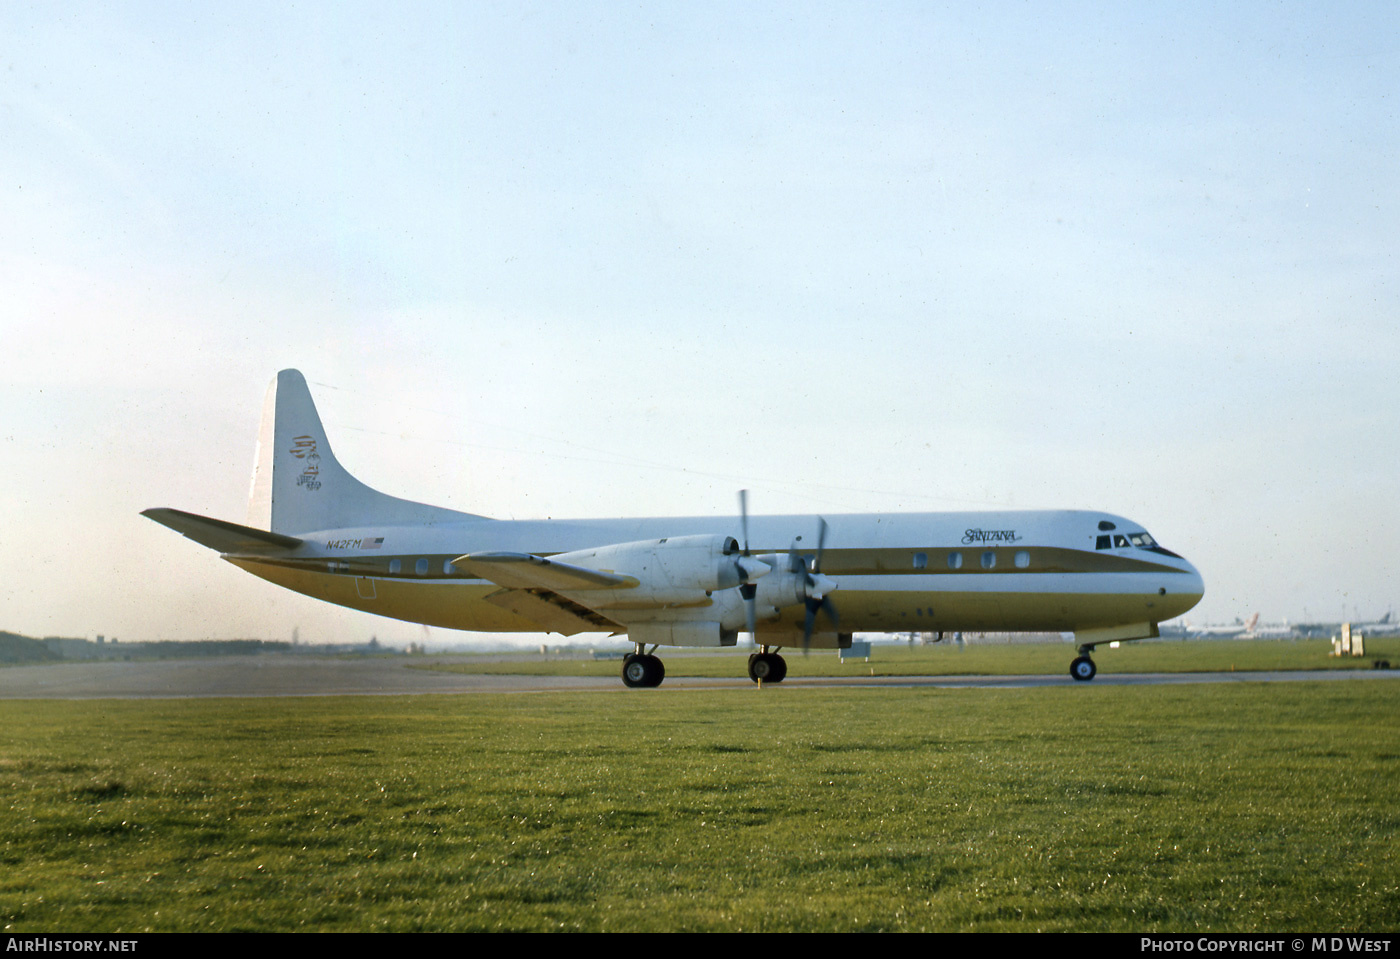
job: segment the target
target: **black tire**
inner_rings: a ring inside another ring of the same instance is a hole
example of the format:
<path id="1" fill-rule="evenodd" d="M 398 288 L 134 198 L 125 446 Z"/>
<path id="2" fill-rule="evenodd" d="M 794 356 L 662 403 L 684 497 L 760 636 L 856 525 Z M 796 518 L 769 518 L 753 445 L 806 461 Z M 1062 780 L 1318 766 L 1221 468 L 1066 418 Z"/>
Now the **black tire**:
<path id="1" fill-rule="evenodd" d="M 1096 666 L 1089 656 L 1080 656 L 1071 663 L 1070 674 L 1076 681 L 1089 681 L 1093 679 L 1097 671 Z"/>
<path id="2" fill-rule="evenodd" d="M 760 653 L 749 657 L 748 670 L 751 680 L 755 682 L 776 683 L 780 682 L 785 678 L 787 669 L 785 660 L 779 655 L 772 653 Z"/>
<path id="3" fill-rule="evenodd" d="M 785 659 L 781 656 L 777 654 L 770 654 L 773 665 L 772 675 L 765 681 L 773 683 L 779 683 L 783 681 L 787 674 L 787 665 Z"/>
<path id="4" fill-rule="evenodd" d="M 659 686 L 664 679 L 665 673 L 664 664 L 657 657 L 650 655 L 630 655 L 624 658 L 622 677 L 624 684 L 630 688 L 653 688 Z"/>
<path id="5" fill-rule="evenodd" d="M 770 669 L 766 654 L 755 654 L 750 656 L 748 663 L 748 673 L 751 680 L 757 683 L 763 680 L 767 679 Z"/>

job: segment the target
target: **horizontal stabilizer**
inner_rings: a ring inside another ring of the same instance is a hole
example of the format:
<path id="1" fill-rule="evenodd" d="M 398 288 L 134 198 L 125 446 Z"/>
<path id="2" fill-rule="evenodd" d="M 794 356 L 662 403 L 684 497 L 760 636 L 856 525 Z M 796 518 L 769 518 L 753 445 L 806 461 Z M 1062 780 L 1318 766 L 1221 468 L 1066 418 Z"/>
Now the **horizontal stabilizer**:
<path id="1" fill-rule="evenodd" d="M 595 570 L 560 562 L 532 554 L 505 552 L 482 552 L 462 556 L 452 561 L 454 566 L 470 575 L 481 577 L 499 585 L 514 589 L 540 588 L 559 592 L 624 588 L 638 586 L 638 581 L 633 577 Z"/>
<path id="2" fill-rule="evenodd" d="M 292 549 L 301 545 L 303 541 L 295 537 L 269 532 L 169 508 L 147 509 L 140 514 L 176 531 L 202 545 L 226 554 L 264 553 Z"/>

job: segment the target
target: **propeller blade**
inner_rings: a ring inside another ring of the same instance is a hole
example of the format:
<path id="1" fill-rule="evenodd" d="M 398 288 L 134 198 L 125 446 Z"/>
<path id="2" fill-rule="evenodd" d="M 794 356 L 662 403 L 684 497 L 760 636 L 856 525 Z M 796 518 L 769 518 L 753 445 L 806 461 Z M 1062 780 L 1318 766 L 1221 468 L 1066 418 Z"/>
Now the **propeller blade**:
<path id="1" fill-rule="evenodd" d="M 825 541 L 829 527 L 824 518 L 819 517 L 817 551 L 809 571 L 804 565 L 806 592 L 803 638 L 804 655 L 809 652 L 811 639 L 815 626 L 816 613 L 820 610 L 825 612 L 829 621 L 835 626 L 838 622 L 835 607 L 826 595 L 838 587 L 835 581 L 821 574 L 821 567 L 825 549 Z"/>
<path id="2" fill-rule="evenodd" d="M 756 599 L 757 587 L 753 581 L 771 571 L 771 567 L 764 563 L 751 559 L 748 525 L 748 489 L 741 489 L 738 494 L 743 542 L 743 551 L 737 565 L 743 577 L 739 592 L 744 603 L 746 627 L 752 641 L 756 643 Z"/>
<path id="3" fill-rule="evenodd" d="M 817 553 L 811 571 L 814 573 L 820 573 L 822 560 L 825 547 L 825 540 L 828 529 L 828 525 L 824 519 L 819 516 L 819 527 Z"/>
<path id="4" fill-rule="evenodd" d="M 788 571 L 792 573 L 802 573 L 804 574 L 808 572 L 806 562 L 802 555 L 798 552 L 798 541 L 794 540 L 789 550 L 788 557 Z"/>
<path id="5" fill-rule="evenodd" d="M 810 644 L 815 625 L 816 614 L 819 610 L 825 613 L 829 621 L 833 627 L 839 626 L 839 618 L 835 606 L 829 597 L 807 599 L 805 606 L 803 645 L 804 655 L 810 652 Z"/>
<path id="6" fill-rule="evenodd" d="M 742 489 L 738 493 L 741 518 L 741 527 L 743 539 L 743 556 L 750 556 L 750 551 L 748 529 L 748 511 L 747 506 L 748 490 Z"/>

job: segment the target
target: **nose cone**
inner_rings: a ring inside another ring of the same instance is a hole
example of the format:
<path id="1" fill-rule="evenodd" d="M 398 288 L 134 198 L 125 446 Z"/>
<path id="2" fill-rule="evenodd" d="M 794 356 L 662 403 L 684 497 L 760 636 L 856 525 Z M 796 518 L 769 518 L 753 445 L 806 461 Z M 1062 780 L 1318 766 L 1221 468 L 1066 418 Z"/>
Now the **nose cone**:
<path id="1" fill-rule="evenodd" d="M 1193 606 L 1200 601 L 1204 594 L 1204 585 L 1203 578 L 1200 573 L 1189 561 L 1186 565 L 1190 578 L 1190 583 L 1189 592 L 1194 597 L 1192 601 Z"/>
<path id="2" fill-rule="evenodd" d="M 1181 563 L 1181 572 L 1171 578 L 1171 582 L 1165 585 L 1164 605 L 1173 610 L 1167 618 L 1181 615 L 1196 606 L 1204 596 L 1204 583 L 1200 572 L 1189 562 L 1183 559 Z"/>

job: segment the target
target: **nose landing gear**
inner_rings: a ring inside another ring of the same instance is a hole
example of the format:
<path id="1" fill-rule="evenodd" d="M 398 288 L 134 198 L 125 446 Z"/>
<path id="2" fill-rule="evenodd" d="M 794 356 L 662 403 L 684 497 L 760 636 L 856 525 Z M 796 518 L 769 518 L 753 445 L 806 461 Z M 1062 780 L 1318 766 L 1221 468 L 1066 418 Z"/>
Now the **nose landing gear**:
<path id="1" fill-rule="evenodd" d="M 1096 666 L 1090 657 L 1094 647 L 1090 645 L 1080 645 L 1078 649 L 1079 656 L 1071 662 L 1070 675 L 1077 681 L 1089 681 L 1093 679 L 1097 671 Z"/>

